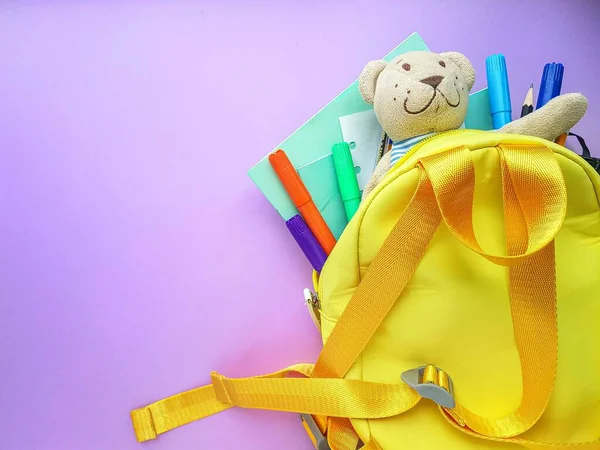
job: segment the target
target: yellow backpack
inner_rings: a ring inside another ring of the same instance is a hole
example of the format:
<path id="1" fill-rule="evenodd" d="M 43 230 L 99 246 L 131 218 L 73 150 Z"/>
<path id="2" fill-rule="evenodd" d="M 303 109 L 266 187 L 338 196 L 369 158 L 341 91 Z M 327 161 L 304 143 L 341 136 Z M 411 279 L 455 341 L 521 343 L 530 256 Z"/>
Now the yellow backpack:
<path id="1" fill-rule="evenodd" d="M 298 412 L 317 450 L 474 449 L 600 449 L 600 176 L 582 158 L 556 144 L 532 137 L 462 130 L 437 135 L 413 147 L 359 207 L 315 281 L 316 293 L 308 298 L 325 343 L 316 364 L 296 365 L 273 374 L 235 380 L 213 372 L 212 384 L 170 397 L 130 413 L 138 440 L 143 442 L 171 429 L 234 406 Z"/>

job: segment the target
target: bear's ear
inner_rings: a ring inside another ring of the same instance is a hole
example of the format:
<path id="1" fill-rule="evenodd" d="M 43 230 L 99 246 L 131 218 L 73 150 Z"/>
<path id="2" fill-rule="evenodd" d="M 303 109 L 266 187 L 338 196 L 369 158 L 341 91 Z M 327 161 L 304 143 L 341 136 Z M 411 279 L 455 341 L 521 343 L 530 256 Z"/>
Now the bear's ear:
<path id="1" fill-rule="evenodd" d="M 475 72 L 473 67 L 471 63 L 466 56 L 458 52 L 445 52 L 440 54 L 441 57 L 449 59 L 457 65 L 463 74 L 468 85 L 469 91 L 471 90 L 474 84 L 475 80 Z"/>
<path id="2" fill-rule="evenodd" d="M 387 62 L 382 60 L 377 60 L 367 63 L 360 76 L 358 82 L 359 91 L 364 100 L 370 104 L 373 104 L 378 77 L 387 64 Z"/>

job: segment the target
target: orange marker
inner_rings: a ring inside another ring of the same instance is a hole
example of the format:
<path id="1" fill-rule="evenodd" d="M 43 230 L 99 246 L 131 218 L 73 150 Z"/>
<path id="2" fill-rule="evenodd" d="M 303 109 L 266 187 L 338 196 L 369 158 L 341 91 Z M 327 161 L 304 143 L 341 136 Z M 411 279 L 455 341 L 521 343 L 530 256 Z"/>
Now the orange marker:
<path id="1" fill-rule="evenodd" d="M 336 243 L 335 239 L 323 218 L 314 203 L 307 189 L 292 164 L 283 150 L 278 150 L 269 156 L 269 161 L 283 185 L 290 198 L 325 251 L 329 255 Z"/>
<path id="2" fill-rule="evenodd" d="M 555 142 L 560 145 L 563 146 L 565 146 L 567 138 L 567 134 L 563 134 L 557 138 Z"/>

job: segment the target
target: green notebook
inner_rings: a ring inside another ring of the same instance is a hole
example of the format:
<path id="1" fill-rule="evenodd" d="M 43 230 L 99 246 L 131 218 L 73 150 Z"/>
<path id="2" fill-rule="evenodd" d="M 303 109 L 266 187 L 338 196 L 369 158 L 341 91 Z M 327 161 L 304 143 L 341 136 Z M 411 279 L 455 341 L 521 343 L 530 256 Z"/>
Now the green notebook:
<path id="1" fill-rule="evenodd" d="M 285 151 L 312 196 L 315 203 L 336 238 L 340 236 L 347 224 L 347 219 L 337 183 L 331 152 L 332 145 L 343 140 L 338 118 L 373 108 L 362 99 L 358 89 L 357 80 L 273 150 L 281 148 Z M 266 156 L 248 171 L 248 175 L 283 218 L 287 220 L 298 213 L 269 163 Z M 471 94 L 469 101 L 469 108 L 465 124 L 467 128 L 490 130 L 492 125 L 488 101 L 487 89 Z M 389 61 L 401 53 L 420 50 L 429 51 L 428 47 L 419 35 L 414 33 L 383 58 Z"/>

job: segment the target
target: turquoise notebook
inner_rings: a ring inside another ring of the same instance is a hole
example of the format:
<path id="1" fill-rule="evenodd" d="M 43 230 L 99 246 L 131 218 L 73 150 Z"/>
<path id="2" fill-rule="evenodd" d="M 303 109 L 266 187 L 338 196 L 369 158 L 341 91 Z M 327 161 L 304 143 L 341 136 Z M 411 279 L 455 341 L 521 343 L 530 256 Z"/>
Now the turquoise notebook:
<path id="1" fill-rule="evenodd" d="M 273 150 L 281 148 L 285 151 L 311 194 L 316 205 L 336 238 L 340 236 L 347 224 L 347 220 L 338 187 L 331 155 L 332 145 L 343 140 L 339 122 L 340 117 L 372 109 L 362 98 L 358 90 L 358 83 L 354 82 L 295 132 Z M 285 221 L 298 213 L 271 167 L 266 156 L 248 171 L 248 175 Z M 486 89 L 470 95 L 469 108 L 465 124 L 467 128 L 491 130 L 492 125 Z M 419 35 L 414 33 L 383 58 L 389 61 L 401 53 L 420 50 L 429 51 L 428 47 Z"/>

